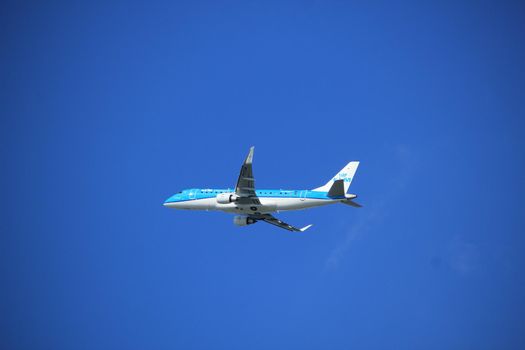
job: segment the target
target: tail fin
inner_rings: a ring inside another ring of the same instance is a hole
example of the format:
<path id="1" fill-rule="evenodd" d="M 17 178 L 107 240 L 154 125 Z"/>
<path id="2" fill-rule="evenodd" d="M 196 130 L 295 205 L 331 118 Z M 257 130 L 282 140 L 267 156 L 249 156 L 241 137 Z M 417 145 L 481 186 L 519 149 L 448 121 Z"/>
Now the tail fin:
<path id="1" fill-rule="evenodd" d="M 344 192 L 345 194 L 348 190 L 352 181 L 356 171 L 359 165 L 359 161 L 353 161 L 349 163 L 329 181 L 323 186 L 313 189 L 313 191 L 328 192 L 332 187 L 335 181 L 340 180 L 344 180 Z"/>

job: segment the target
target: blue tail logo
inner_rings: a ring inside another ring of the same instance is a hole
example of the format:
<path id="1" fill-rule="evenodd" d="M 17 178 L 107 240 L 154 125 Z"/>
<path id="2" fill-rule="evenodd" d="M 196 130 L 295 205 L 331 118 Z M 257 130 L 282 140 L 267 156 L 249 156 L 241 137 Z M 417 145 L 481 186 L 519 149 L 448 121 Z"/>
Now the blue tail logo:
<path id="1" fill-rule="evenodd" d="M 351 177 L 347 177 L 348 174 L 346 172 L 342 172 L 338 174 L 333 178 L 333 181 L 341 180 L 341 179 L 345 181 L 343 182 L 351 182 L 352 178 Z"/>

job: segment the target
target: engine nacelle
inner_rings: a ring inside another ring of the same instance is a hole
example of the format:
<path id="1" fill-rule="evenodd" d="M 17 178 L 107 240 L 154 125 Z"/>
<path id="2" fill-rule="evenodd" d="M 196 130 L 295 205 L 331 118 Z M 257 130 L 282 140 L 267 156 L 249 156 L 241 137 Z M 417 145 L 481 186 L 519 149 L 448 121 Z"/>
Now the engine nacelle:
<path id="1" fill-rule="evenodd" d="M 217 203 L 222 204 L 227 204 L 232 203 L 238 200 L 238 196 L 234 193 L 221 193 L 217 195 L 216 199 Z"/>
<path id="2" fill-rule="evenodd" d="M 243 216 L 235 216 L 233 219 L 234 224 L 238 226 L 244 226 L 248 225 L 253 224 L 257 221 L 249 217 Z"/>

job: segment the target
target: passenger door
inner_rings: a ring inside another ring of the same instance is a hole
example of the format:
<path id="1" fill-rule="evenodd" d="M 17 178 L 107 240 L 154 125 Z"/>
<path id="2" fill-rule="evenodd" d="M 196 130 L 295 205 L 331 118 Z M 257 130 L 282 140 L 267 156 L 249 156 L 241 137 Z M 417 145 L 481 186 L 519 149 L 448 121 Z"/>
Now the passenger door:
<path id="1" fill-rule="evenodd" d="M 302 190 L 304 191 L 301 191 L 300 196 L 300 200 L 303 201 L 305 200 L 306 195 L 307 191 L 306 190 Z"/>

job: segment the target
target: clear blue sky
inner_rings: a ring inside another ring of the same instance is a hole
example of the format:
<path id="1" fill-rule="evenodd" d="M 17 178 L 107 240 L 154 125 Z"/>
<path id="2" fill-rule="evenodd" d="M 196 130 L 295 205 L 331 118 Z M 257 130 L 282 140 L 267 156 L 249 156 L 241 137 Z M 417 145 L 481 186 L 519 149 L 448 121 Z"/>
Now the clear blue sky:
<path id="1" fill-rule="evenodd" d="M 271 1 L 207 2 L 22 2 L 2 3 L 0 23 L 0 150 L 2 189 L 0 232 L 0 348 L 7 349 L 519 349 L 525 348 L 525 205 L 525 6 L 518 1 L 422 2 Z M 167 210 L 161 202 L 181 188 L 234 186 L 241 162 L 251 145 L 256 145 L 254 171 L 258 188 L 313 188 L 323 184 L 351 159 L 362 162 L 351 188 L 365 207 L 358 209 L 340 205 L 279 215 L 293 225 L 316 224 L 304 234 L 290 233 L 262 223 L 239 229 L 227 214 Z"/>

